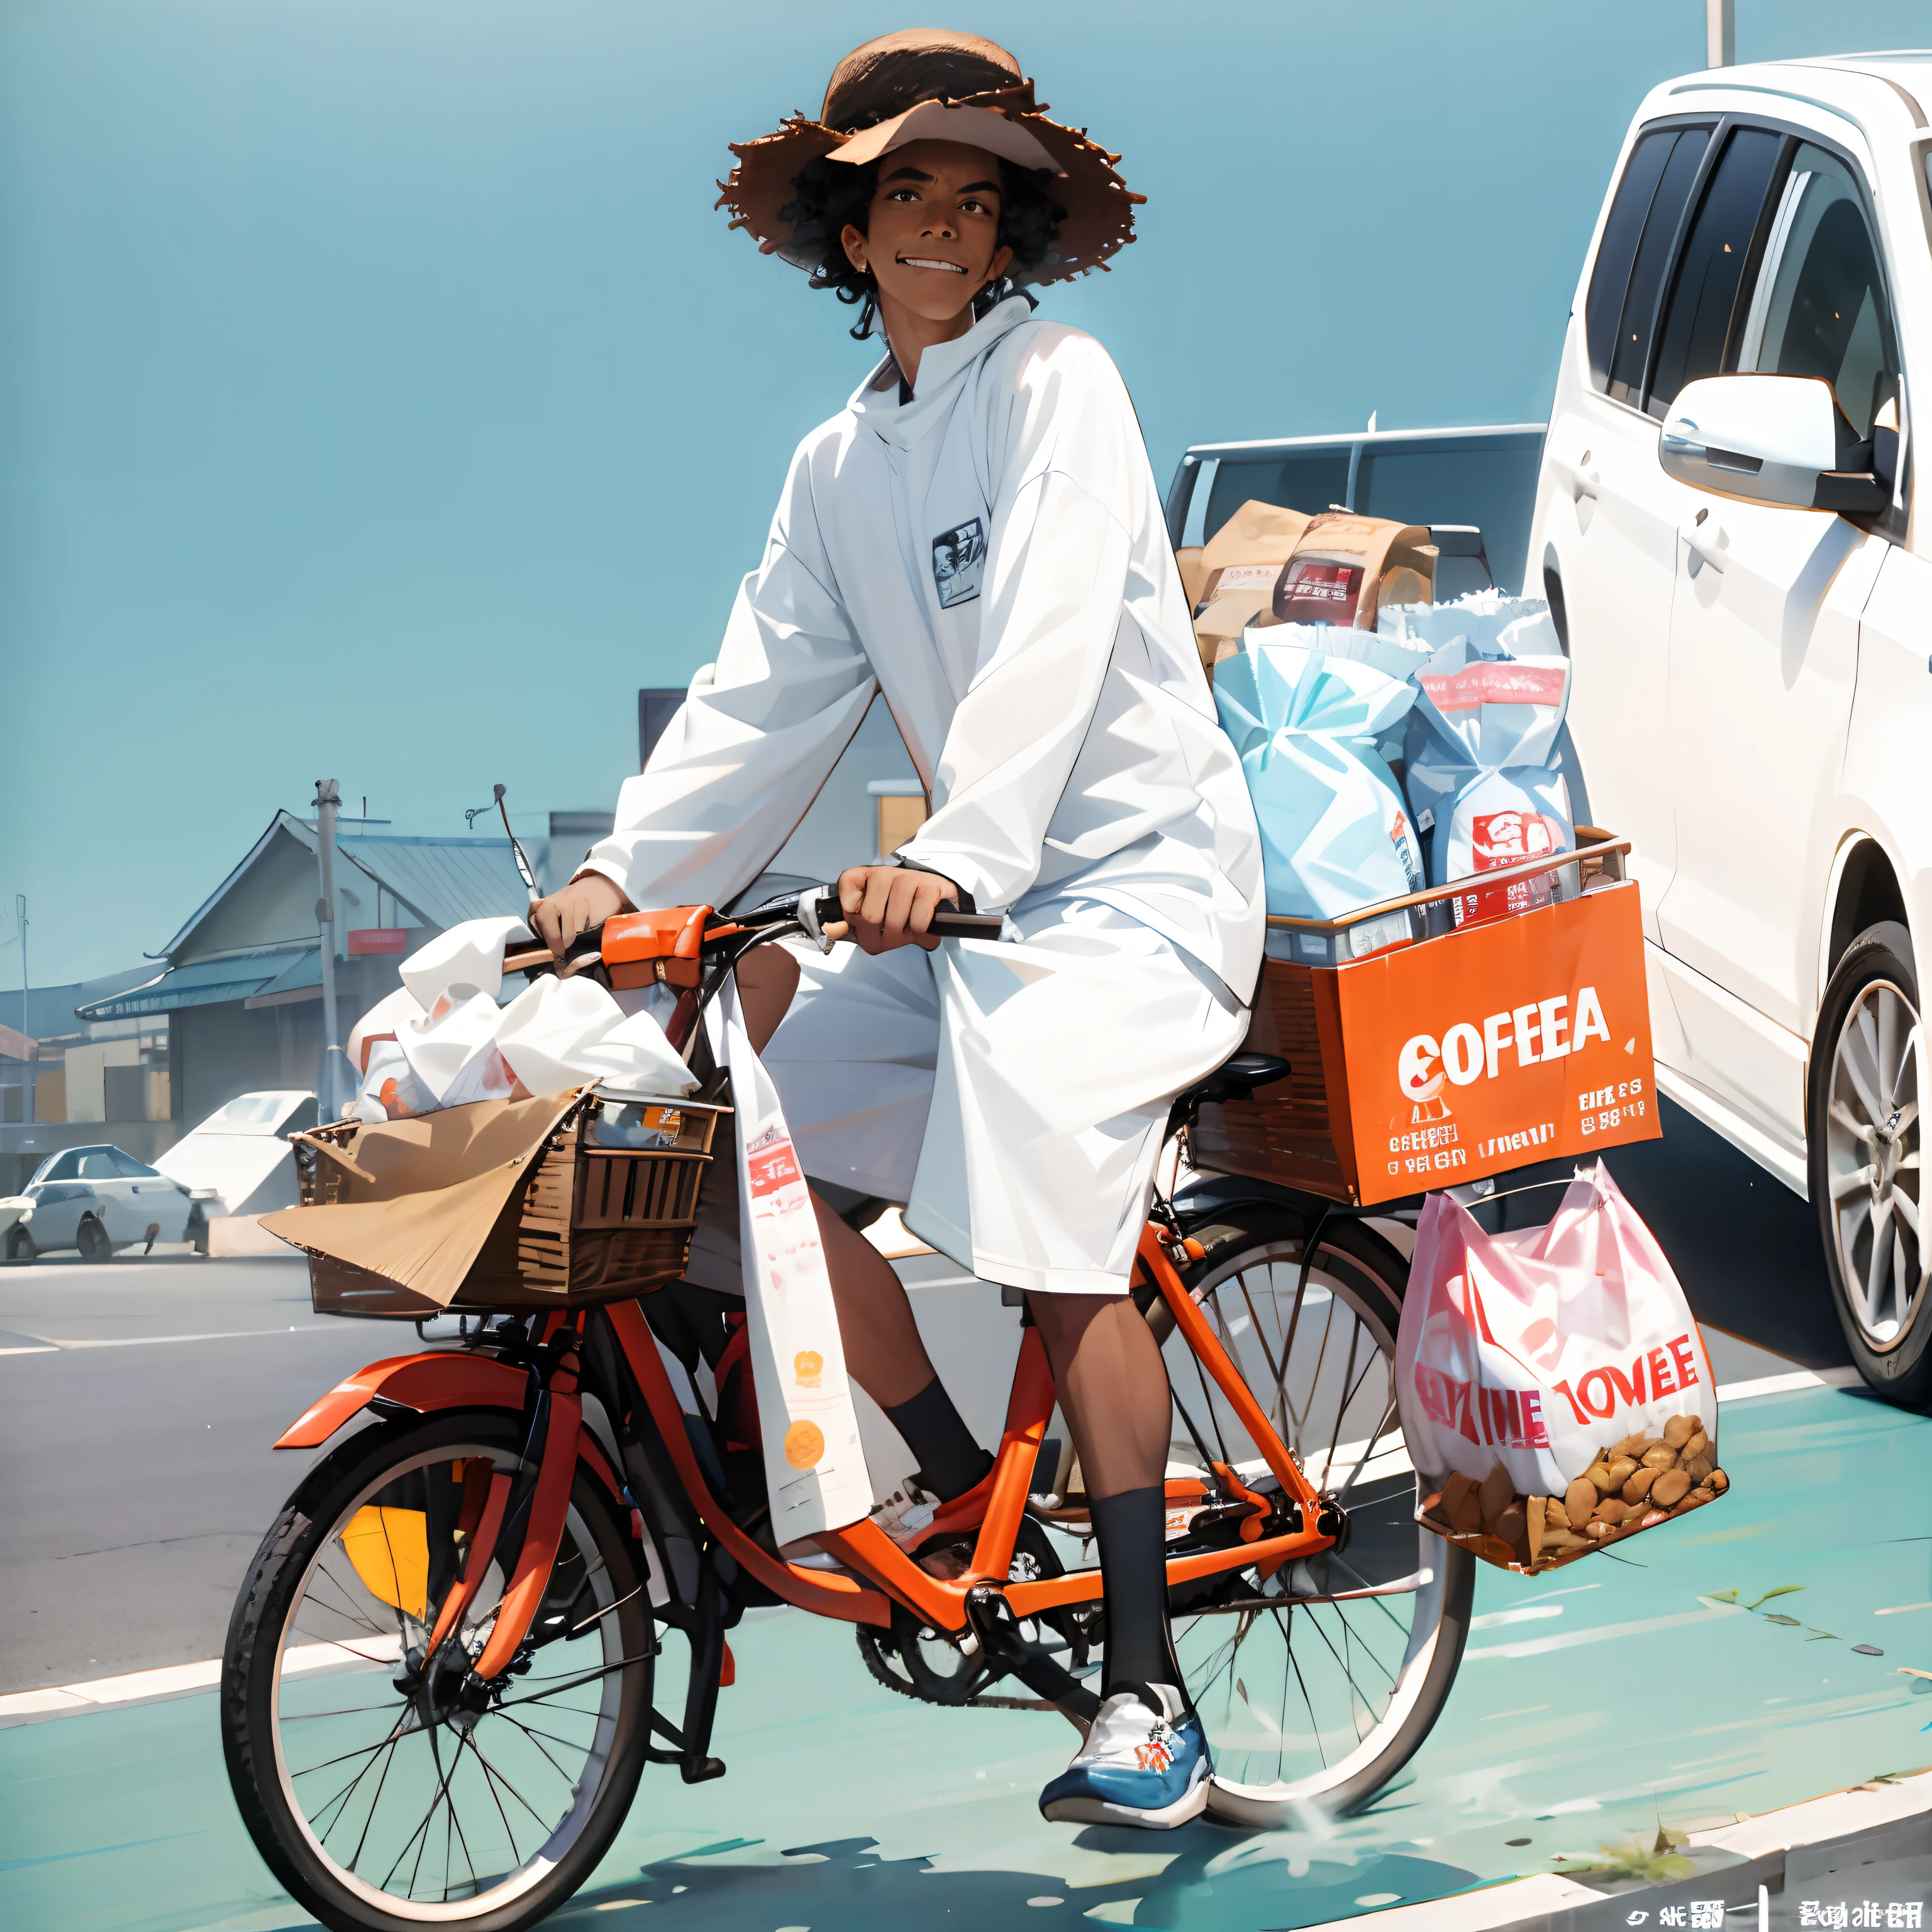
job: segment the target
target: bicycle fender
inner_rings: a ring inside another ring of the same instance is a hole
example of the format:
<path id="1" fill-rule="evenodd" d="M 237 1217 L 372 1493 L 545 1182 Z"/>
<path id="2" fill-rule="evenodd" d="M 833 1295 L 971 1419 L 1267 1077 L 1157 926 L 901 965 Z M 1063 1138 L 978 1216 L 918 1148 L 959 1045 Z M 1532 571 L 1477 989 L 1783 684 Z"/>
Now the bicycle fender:
<path id="1" fill-rule="evenodd" d="M 438 1351 L 391 1358 L 368 1364 L 317 1400 L 272 1445 L 276 1450 L 316 1448 L 376 1400 L 421 1413 L 461 1407 L 502 1408 L 520 1412 L 525 1405 L 528 1371 L 488 1355 L 466 1352 Z"/>
<path id="2" fill-rule="evenodd" d="M 376 1399 L 423 1414 L 458 1408 L 494 1408 L 520 1413 L 525 1405 L 528 1377 L 526 1370 L 488 1355 L 442 1350 L 390 1359 L 368 1365 L 320 1399 L 272 1446 L 276 1449 L 318 1447 Z M 584 1429 L 578 1436 L 578 1455 L 608 1491 L 628 1509 L 624 1485 L 592 1432 Z"/>

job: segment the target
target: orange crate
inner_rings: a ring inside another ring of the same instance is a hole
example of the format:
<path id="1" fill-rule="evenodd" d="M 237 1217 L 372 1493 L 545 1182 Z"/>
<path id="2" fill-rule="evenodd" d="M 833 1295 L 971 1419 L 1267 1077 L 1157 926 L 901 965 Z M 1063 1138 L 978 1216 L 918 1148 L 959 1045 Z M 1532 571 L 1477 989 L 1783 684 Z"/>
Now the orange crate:
<path id="1" fill-rule="evenodd" d="M 1340 1202 L 1367 1204 L 1470 1181 L 1546 1160 L 1579 1156 L 1659 1135 L 1637 886 L 1622 877 L 1628 842 L 1580 826 L 1580 850 L 1483 875 L 1487 886 L 1576 867 L 1583 889 L 1579 896 L 1330 968 L 1265 960 L 1244 1050 L 1286 1058 L 1291 1073 L 1244 1100 L 1203 1105 L 1190 1142 L 1196 1166 L 1274 1181 Z M 1334 936 L 1396 910 L 1468 893 L 1462 881 L 1328 922 L 1270 921 Z"/>

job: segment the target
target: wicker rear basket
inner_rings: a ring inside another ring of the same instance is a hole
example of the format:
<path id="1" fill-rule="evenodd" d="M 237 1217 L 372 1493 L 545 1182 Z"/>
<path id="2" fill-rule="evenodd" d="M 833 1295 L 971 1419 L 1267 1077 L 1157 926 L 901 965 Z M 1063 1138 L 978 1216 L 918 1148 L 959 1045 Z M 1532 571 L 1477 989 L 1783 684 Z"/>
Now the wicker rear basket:
<path id="1" fill-rule="evenodd" d="M 1568 973 L 1580 958 L 1594 962 L 1586 978 L 1599 979 L 1620 963 L 1641 991 L 1643 962 L 1633 893 L 1626 897 L 1622 859 L 1629 842 L 1582 825 L 1577 850 L 1488 874 L 1484 885 L 1571 870 L 1577 887 L 1544 906 L 1449 928 L 1432 939 L 1375 950 L 1390 915 L 1439 907 L 1471 888 L 1466 880 L 1322 922 L 1270 916 L 1270 953 L 1278 938 L 1318 941 L 1312 950 L 1347 963 L 1311 966 L 1273 956 L 1264 959 L 1244 1051 L 1286 1059 L 1290 1073 L 1244 1098 L 1202 1103 L 1190 1138 L 1192 1162 L 1207 1170 L 1260 1178 L 1342 1203 L 1371 1204 L 1506 1171 L 1536 1159 L 1581 1153 L 1657 1133 L 1646 1004 L 1636 999 L 1617 1032 L 1621 1052 L 1579 1085 L 1620 1081 L 1619 1099 L 1642 1094 L 1641 1105 L 1620 1106 L 1613 1120 L 1584 1121 L 1574 1090 L 1556 1093 L 1554 1074 L 1521 1110 L 1526 1132 L 1500 1135 L 1481 1127 L 1466 1088 L 1412 1110 L 1395 1082 L 1402 1036 L 1442 1028 L 1425 1010 L 1431 982 L 1466 976 L 1469 958 L 1508 952 L 1510 933 L 1526 947 L 1549 946 L 1554 991 L 1574 991 Z M 1416 981 L 1417 1004 L 1391 1016 L 1399 1024 L 1362 1036 L 1362 992 L 1384 978 Z M 1357 934 L 1372 943 L 1356 955 Z"/>
<path id="2" fill-rule="evenodd" d="M 522 1184 L 498 1216 L 448 1306 L 458 1310 L 561 1308 L 634 1295 L 664 1285 L 683 1274 L 695 1226 L 700 1190 L 720 1116 L 731 1110 L 716 1099 L 640 1107 L 589 1094 L 556 1122 Z M 310 1250 L 311 1300 L 317 1312 L 416 1318 L 440 1312 L 439 1305 L 382 1274 Z M 353 1202 L 364 1191 L 352 1168 L 298 1144 L 298 1174 L 303 1207 Z M 311 1138 L 338 1148 L 352 1161 L 362 1126 L 352 1120 L 317 1130 Z M 653 1141 L 655 1145 L 610 1144 L 624 1139 Z"/>

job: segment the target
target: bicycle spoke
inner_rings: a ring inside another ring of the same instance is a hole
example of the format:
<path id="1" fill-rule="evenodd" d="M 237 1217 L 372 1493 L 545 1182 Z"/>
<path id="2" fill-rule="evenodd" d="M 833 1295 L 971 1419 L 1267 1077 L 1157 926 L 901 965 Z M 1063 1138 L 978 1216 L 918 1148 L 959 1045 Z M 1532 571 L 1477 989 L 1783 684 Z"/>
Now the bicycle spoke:
<path id="1" fill-rule="evenodd" d="M 1351 1336 L 1348 1360 L 1342 1378 L 1345 1392 L 1342 1401 L 1337 1403 L 1334 1424 L 1324 1466 L 1324 1485 L 1333 1468 L 1335 1453 L 1348 1398 L 1348 1387 L 1361 1334 L 1360 1324 L 1358 1322 Z"/>
<path id="2" fill-rule="evenodd" d="M 438 1788 L 416 1829 L 411 1833 L 378 1888 L 385 1892 L 419 1834 L 427 1834 L 437 1808 L 446 1798 L 449 1773 L 444 1772 L 435 1738 L 435 1726 L 430 1726 L 424 1732 L 440 1780 Z M 444 1892 L 447 1898 L 447 1883 Z"/>
<path id="3" fill-rule="evenodd" d="M 541 1734 L 507 1715 L 503 1720 L 529 1737 L 537 1749 L 560 1776 L 574 1787 L 575 1781 L 556 1760 L 541 1740 Z"/>
<path id="4" fill-rule="evenodd" d="M 1273 1612 L 1276 1622 L 1282 1629 L 1288 1661 L 1303 1696 L 1308 1713 L 1313 1739 L 1324 1769 L 1328 1762 L 1319 1721 L 1300 1664 L 1294 1653 L 1292 1635 L 1287 1626 L 1281 1624 L 1281 1612 Z M 1285 1732 L 1286 1690 L 1284 1687 L 1284 1729 Z"/>
<path id="5" fill-rule="evenodd" d="M 1234 1276 L 1248 1311 L 1250 1328 L 1262 1352 L 1270 1372 L 1278 1389 L 1280 1386 L 1285 1371 L 1286 1356 L 1282 1366 L 1276 1364 L 1248 1286 L 1245 1270 Z"/>
<path id="6" fill-rule="evenodd" d="M 292 1770 L 289 1774 L 291 1779 L 311 1775 L 320 1770 L 349 1761 L 352 1758 L 366 1756 L 395 1743 L 407 1733 L 399 1724 L 388 1735 L 373 1744 L 346 1752 L 300 1770 Z"/>
<path id="7" fill-rule="evenodd" d="M 588 1752 L 594 1739 L 589 1742 L 577 1741 L 541 1729 L 510 1717 L 500 1707 L 487 1714 L 500 1718 L 535 1738 L 545 1738 L 574 1750 Z M 572 1714 L 584 1715 L 596 1722 L 598 1718 L 596 1712 L 583 1712 Z M 566 1713 L 571 1712 L 572 1707 L 566 1706 L 562 1708 Z"/>
<path id="8" fill-rule="evenodd" d="M 315 1575 L 325 1581 L 343 1598 L 342 1609 L 338 1612 L 365 1625 L 374 1635 L 386 1635 L 386 1631 L 352 1602 L 346 1588 L 323 1564 L 318 1564 Z"/>
<path id="9" fill-rule="evenodd" d="M 353 1874 L 356 1870 L 371 1828 L 388 1772 L 394 1760 L 394 1744 L 395 1741 L 392 1738 L 375 1792 L 372 1796 L 362 1832 L 349 1863 L 349 1870 Z"/>
<path id="10" fill-rule="evenodd" d="M 483 1772 L 486 1787 L 499 1814 L 510 1842 L 512 1857 L 520 1865 L 522 1857 L 500 1798 L 496 1795 L 494 1782 L 489 1766 L 476 1747 L 472 1736 L 466 1736 L 459 1741 L 458 1756 L 465 1747 L 475 1756 Z"/>
<path id="11" fill-rule="evenodd" d="M 470 1750 L 488 1776 L 502 1785 L 530 1815 L 548 1832 L 550 1822 L 529 1804 L 506 1774 L 491 1764 L 482 1751 L 473 1731 L 466 1740 Z"/>
<path id="12" fill-rule="evenodd" d="M 649 1652 L 586 1672 L 559 1683 L 554 1690 L 523 1696 L 502 1699 L 494 1708 L 500 1710 L 534 1701 L 543 1701 L 624 1670 L 650 1660 L 655 1653 Z"/>

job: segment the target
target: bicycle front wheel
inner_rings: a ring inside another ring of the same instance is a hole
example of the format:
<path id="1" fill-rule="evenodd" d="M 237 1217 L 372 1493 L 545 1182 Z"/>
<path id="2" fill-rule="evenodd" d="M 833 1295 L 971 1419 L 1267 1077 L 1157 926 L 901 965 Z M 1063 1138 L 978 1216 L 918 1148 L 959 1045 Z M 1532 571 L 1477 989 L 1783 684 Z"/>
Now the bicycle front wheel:
<path id="1" fill-rule="evenodd" d="M 1348 1533 L 1335 1550 L 1263 1576 L 1254 1569 L 1176 1591 L 1172 1606 L 1177 1652 L 1215 1756 L 1214 1811 L 1235 1822 L 1278 1826 L 1310 1805 L 1336 1814 L 1359 1809 L 1383 1789 L 1419 1748 L 1446 1702 L 1463 1648 L 1474 1586 L 1474 1558 L 1416 1523 L 1417 1478 L 1405 1450 L 1396 1402 L 1394 1358 L 1407 1266 L 1389 1242 L 1356 1220 L 1335 1217 L 1315 1234 L 1293 1210 L 1271 1204 L 1245 1204 L 1193 1217 L 1186 1229 L 1208 1251 L 1182 1277 L 1312 1486 L 1335 1495 L 1348 1516 Z M 1174 1403 L 1173 1459 L 1198 1465 L 1203 1446 L 1262 1492 L 1275 1486 L 1252 1440 L 1178 1334 L 1163 1344 Z"/>
<path id="2" fill-rule="evenodd" d="M 579 1464 L 552 1580 L 511 1672 L 480 1697 L 464 1684 L 495 1622 L 533 1477 L 514 1418 L 470 1413 L 377 1427 L 354 1437 L 311 1472 L 265 1540 L 238 1599 L 224 1661 L 220 1711 L 230 1784 L 256 1848 L 293 1898 L 336 1932 L 399 1932 L 430 1924 L 517 1932 L 556 1909 L 590 1876 L 628 1810 L 648 1745 L 655 1632 L 635 1546 L 599 1482 Z M 504 1537 L 458 1628 L 433 1659 L 423 1654 L 443 1600 L 462 1571 L 464 1481 L 477 1458 L 513 1481 Z"/>

